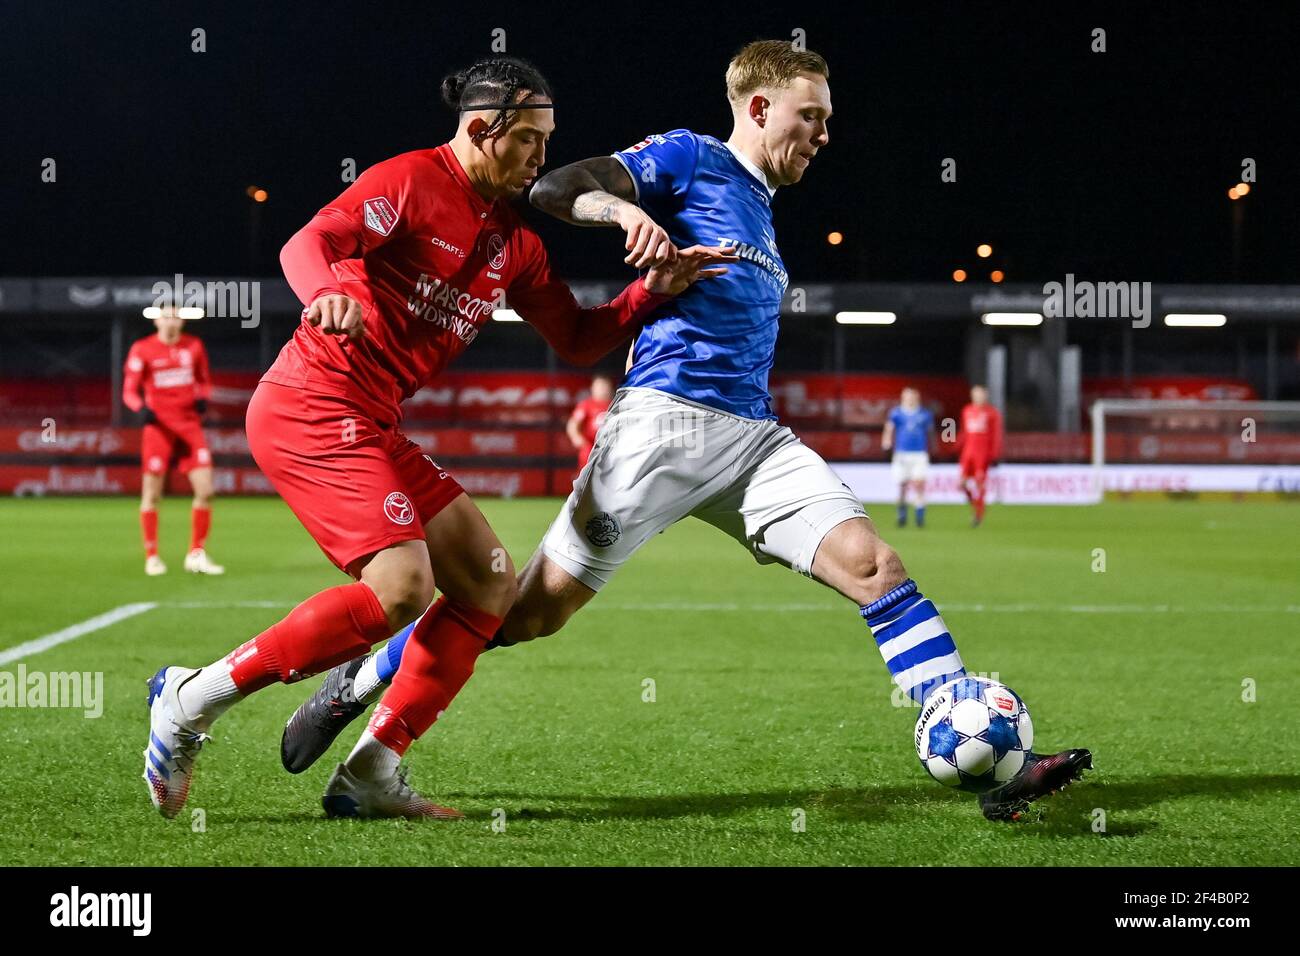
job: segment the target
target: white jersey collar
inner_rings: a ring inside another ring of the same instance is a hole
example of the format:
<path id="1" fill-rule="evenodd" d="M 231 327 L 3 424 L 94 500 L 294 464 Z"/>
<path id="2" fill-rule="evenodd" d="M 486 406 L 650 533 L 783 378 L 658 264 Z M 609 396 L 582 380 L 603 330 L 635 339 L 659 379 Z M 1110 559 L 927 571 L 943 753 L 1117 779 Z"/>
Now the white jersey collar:
<path id="1" fill-rule="evenodd" d="M 752 162 L 740 151 L 729 142 L 723 143 L 741 165 L 765 187 L 770 198 L 775 196 L 776 188 L 770 185 L 766 176 L 760 168 Z"/>

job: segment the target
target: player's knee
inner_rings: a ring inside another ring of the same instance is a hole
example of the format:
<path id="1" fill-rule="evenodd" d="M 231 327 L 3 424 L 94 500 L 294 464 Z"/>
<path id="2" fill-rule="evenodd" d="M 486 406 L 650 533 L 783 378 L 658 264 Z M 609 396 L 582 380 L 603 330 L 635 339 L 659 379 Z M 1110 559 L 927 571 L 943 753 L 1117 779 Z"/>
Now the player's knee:
<path id="1" fill-rule="evenodd" d="M 507 640 L 516 643 L 554 634 L 564 626 L 573 611 L 554 596 L 538 588 L 535 583 L 532 587 L 524 586 L 506 618 L 504 628 L 504 635 Z"/>
<path id="2" fill-rule="evenodd" d="M 873 537 L 851 557 L 849 569 L 852 580 L 852 598 L 860 604 L 865 605 L 877 600 L 907 579 L 907 573 L 900 557 L 894 549 L 877 538 Z"/>
<path id="3" fill-rule="evenodd" d="M 554 634 L 562 629 L 571 615 L 571 611 L 557 602 L 551 602 L 539 610 L 535 626 L 536 636 L 548 636 Z"/>
<path id="4" fill-rule="evenodd" d="M 875 584 L 880 590 L 881 596 L 889 590 L 903 583 L 907 578 L 907 572 L 900 557 L 894 549 L 882 542 L 878 542 L 872 563 L 875 569 Z"/>
<path id="5" fill-rule="evenodd" d="M 431 567 L 413 561 L 404 563 L 402 567 L 389 569 L 376 580 L 370 582 L 389 619 L 390 624 L 400 627 L 416 619 L 432 603 L 435 592 L 435 584 Z"/>
<path id="6" fill-rule="evenodd" d="M 479 583 L 477 599 L 474 603 L 479 607 L 498 617 L 505 618 L 519 596 L 518 580 L 512 566 L 502 571 L 494 573 Z"/>

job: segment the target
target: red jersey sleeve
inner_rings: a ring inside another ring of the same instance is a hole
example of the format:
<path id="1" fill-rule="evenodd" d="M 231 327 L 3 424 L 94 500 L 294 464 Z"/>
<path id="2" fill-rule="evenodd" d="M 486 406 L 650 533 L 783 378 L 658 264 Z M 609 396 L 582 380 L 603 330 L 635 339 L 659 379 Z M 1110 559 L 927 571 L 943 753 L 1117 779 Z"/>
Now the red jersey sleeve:
<path id="1" fill-rule="evenodd" d="M 209 363 L 206 349 L 202 341 L 196 338 L 194 342 L 194 394 L 196 399 L 207 400 L 211 397 L 211 380 Z"/>
<path id="2" fill-rule="evenodd" d="M 325 294 L 342 294 L 341 286 L 331 267 L 335 262 L 364 255 L 405 231 L 407 224 L 404 214 L 412 196 L 412 180 L 405 158 L 396 157 L 369 168 L 333 201 L 320 210 L 315 217 L 286 243 L 280 254 L 282 269 L 292 289 L 305 306 Z"/>
<path id="3" fill-rule="evenodd" d="M 507 292 L 508 304 L 526 321 L 539 331 L 560 357 L 572 364 L 583 366 L 592 364 L 628 339 L 639 328 L 654 309 L 672 297 L 646 292 L 642 279 L 636 279 L 610 302 L 588 309 L 581 308 L 567 285 L 552 274 L 548 257 L 539 239 L 535 238 L 535 251 L 527 267 Z"/>
<path id="4" fill-rule="evenodd" d="M 124 367 L 122 401 L 132 412 L 140 412 L 144 406 L 142 390 L 145 363 L 140 353 L 139 343 L 135 343 L 130 349 Z"/>

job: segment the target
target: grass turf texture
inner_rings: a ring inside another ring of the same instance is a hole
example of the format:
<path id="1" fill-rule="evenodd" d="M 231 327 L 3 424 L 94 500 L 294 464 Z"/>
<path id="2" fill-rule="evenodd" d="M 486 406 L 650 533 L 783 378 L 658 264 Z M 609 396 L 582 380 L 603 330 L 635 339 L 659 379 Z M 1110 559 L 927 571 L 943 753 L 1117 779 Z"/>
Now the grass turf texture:
<path id="1" fill-rule="evenodd" d="M 326 779 L 363 724 L 358 721 L 312 771 L 291 777 L 278 764 L 282 722 L 319 681 L 268 688 L 216 724 L 185 813 L 169 823 L 151 808 L 140 776 L 146 732 L 145 681 L 162 663 L 205 664 L 284 615 L 286 606 L 341 580 L 279 501 L 220 500 L 210 546 L 229 574 L 206 580 L 180 571 L 188 529 L 187 502 L 171 499 L 162 509 L 162 548 L 172 573 L 152 580 L 141 572 L 134 503 L 125 499 L 0 500 L 0 574 L 6 582 L 0 648 L 11 646 L 134 601 L 159 601 L 162 606 L 22 661 L 30 671 L 104 671 L 104 713 L 96 720 L 69 709 L 0 709 L 0 864 L 777 864 L 1296 864 L 1300 856 L 1295 810 L 1300 770 L 1290 693 L 1300 681 L 1295 641 L 1300 618 L 1300 511 L 1286 503 L 1113 502 L 1093 508 L 993 508 L 983 529 L 970 530 L 965 509 L 933 507 L 925 531 L 892 529 L 892 507 L 876 507 L 884 534 L 941 609 L 971 670 L 996 671 L 1027 699 L 1041 747 L 1089 746 L 1099 767 L 1026 824 L 997 826 L 981 819 L 972 796 L 945 790 L 925 777 L 910 742 L 915 710 L 892 706 L 888 676 L 854 606 L 780 567 L 761 567 L 714 529 L 690 519 L 649 543 L 602 594 L 554 638 L 489 653 L 453 709 L 409 754 L 414 785 L 469 815 L 459 823 L 325 820 L 318 802 Z M 481 506 L 521 566 L 552 517 L 558 501 L 482 501 Z M 1257 681 L 1257 702 L 1242 702 L 1244 678 Z M 1105 573 L 1093 571 L 1097 548 L 1105 549 Z M 496 809 L 504 810 L 505 832 L 492 829 Z M 1105 812 L 1105 834 L 1094 832 L 1097 808 Z M 259 600 L 284 607 L 229 606 Z M 792 827 L 802 809 L 807 830 Z"/>

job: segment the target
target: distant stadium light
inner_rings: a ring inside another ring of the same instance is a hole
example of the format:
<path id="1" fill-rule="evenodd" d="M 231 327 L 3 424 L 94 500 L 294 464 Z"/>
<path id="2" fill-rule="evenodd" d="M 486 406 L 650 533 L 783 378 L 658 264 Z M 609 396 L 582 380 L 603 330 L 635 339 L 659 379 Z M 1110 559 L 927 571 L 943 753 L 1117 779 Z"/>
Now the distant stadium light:
<path id="1" fill-rule="evenodd" d="M 842 233 L 837 231 L 832 231 L 827 236 L 827 242 L 831 245 L 836 246 L 841 244 L 844 238 Z"/>
<path id="2" fill-rule="evenodd" d="M 266 202 L 268 195 L 267 191 L 263 189 L 258 189 L 251 195 L 255 202 L 261 203 Z"/>
<path id="3" fill-rule="evenodd" d="M 1240 194 L 1237 187 L 1236 186 L 1229 188 L 1228 193 L 1229 198 L 1234 201 L 1240 198 Z"/>
<path id="4" fill-rule="evenodd" d="M 966 280 L 967 274 L 964 269 L 957 269 L 952 274 L 953 281 L 958 282 L 962 282 Z"/>
<path id="5" fill-rule="evenodd" d="M 1034 312 L 996 312 L 983 314 L 981 320 L 985 325 L 994 326 L 1037 326 L 1043 323 L 1043 314 Z"/>
<path id="6" fill-rule="evenodd" d="M 1003 281 L 1005 277 L 1003 270 L 993 270 L 990 275 L 990 280 L 995 283 L 999 283 Z"/>
<path id="7" fill-rule="evenodd" d="M 1245 197 L 1250 191 L 1251 187 L 1246 183 L 1239 183 L 1235 188 L 1239 197 Z"/>
<path id="8" fill-rule="evenodd" d="M 987 244 L 980 244 L 977 248 L 977 255 L 981 258 L 987 258 L 991 255 L 993 250 L 991 245 Z"/>
<path id="9" fill-rule="evenodd" d="M 493 311 L 492 316 L 495 321 L 506 322 L 523 322 L 522 318 L 515 310 L 507 308 L 498 308 Z"/>
<path id="10" fill-rule="evenodd" d="M 1166 314 L 1164 318 L 1164 324 L 1169 327 L 1223 327 L 1226 323 L 1226 316 L 1222 314 Z"/>
<path id="11" fill-rule="evenodd" d="M 896 313 L 889 311 L 844 311 L 836 313 L 836 323 L 850 325 L 893 325 L 897 319 Z"/>

